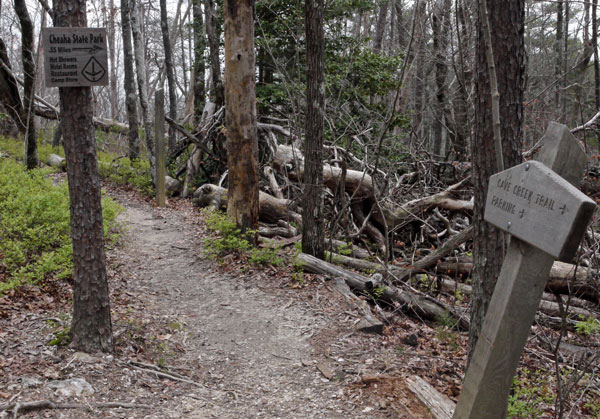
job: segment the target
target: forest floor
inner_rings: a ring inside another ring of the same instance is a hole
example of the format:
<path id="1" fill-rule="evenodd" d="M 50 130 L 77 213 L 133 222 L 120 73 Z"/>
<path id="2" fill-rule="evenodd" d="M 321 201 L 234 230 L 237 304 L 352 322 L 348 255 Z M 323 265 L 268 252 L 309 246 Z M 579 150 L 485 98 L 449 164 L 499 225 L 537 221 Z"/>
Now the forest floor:
<path id="1" fill-rule="evenodd" d="M 48 344 L 60 342 L 70 318 L 70 286 L 62 281 L 49 281 L 42 290 L 32 287 L 11 292 L 0 299 L 0 405 L 44 400 L 88 405 L 87 409 L 54 408 L 21 412 L 23 417 L 232 418 L 270 417 L 289 418 L 430 418 L 428 411 L 407 388 L 406 378 L 417 373 L 454 400 L 460 389 L 466 336 L 430 326 L 389 310 L 377 313 L 388 323 L 382 335 L 362 334 L 353 330 L 361 315 L 349 308 L 324 277 L 305 274 L 294 279 L 291 267 L 250 268 L 240 257 L 227 257 L 220 262 L 204 258 L 202 246 L 207 233 L 202 213 L 183 200 L 170 200 L 168 206 L 160 210 L 134 192 L 108 187 L 109 192 L 126 210 L 120 217 L 125 227 L 119 244 L 107 252 L 115 354 L 82 354 L 66 346 Z M 128 408 L 104 408 L 97 404 L 111 402 L 130 404 Z M 0 412 L 0 417 L 9 417 L 8 412 Z"/>

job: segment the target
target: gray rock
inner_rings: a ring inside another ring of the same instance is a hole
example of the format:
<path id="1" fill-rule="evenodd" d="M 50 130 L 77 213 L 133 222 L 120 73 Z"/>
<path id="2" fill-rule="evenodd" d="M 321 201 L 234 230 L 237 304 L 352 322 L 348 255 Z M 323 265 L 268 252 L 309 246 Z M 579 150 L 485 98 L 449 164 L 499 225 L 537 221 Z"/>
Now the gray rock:
<path id="1" fill-rule="evenodd" d="M 79 396 L 83 395 L 88 396 L 94 394 L 94 390 L 88 382 L 81 378 L 71 378 L 71 379 L 51 381 L 48 383 L 48 387 L 55 389 L 55 393 L 62 396 L 67 397 Z"/>

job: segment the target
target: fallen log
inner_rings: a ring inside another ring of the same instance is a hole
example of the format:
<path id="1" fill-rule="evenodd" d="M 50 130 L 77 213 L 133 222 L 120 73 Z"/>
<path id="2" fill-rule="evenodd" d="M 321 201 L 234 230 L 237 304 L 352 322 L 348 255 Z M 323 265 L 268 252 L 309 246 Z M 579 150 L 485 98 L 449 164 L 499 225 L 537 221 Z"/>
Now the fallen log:
<path id="1" fill-rule="evenodd" d="M 365 259 L 372 257 L 372 254 L 366 250 L 355 245 L 350 244 L 340 240 L 334 239 L 326 239 L 326 246 L 329 246 L 330 241 L 331 243 L 337 253 L 341 253 L 343 251 L 347 251 L 356 258 Z"/>
<path id="2" fill-rule="evenodd" d="M 169 196 L 176 196 L 181 194 L 182 188 L 182 182 L 177 179 L 175 179 L 169 176 L 165 176 L 165 181 L 166 191 Z"/>
<path id="3" fill-rule="evenodd" d="M 356 326 L 356 330 L 366 333 L 382 334 L 384 324 L 376 318 L 372 313 L 370 308 L 367 302 L 357 297 L 351 290 L 344 280 L 340 278 L 334 278 L 332 281 L 332 288 L 341 294 L 345 298 L 347 303 L 352 309 L 356 309 L 362 317 Z"/>
<path id="4" fill-rule="evenodd" d="M 359 270 L 380 273 L 385 276 L 388 273 L 395 277 L 400 277 L 405 271 L 397 266 L 389 265 L 386 267 L 381 264 L 333 253 L 328 253 L 327 258 L 330 262 Z M 571 318 L 577 319 L 581 316 L 586 319 L 591 318 L 600 319 L 600 314 L 596 311 L 594 311 L 595 305 L 587 301 L 572 297 L 569 302 L 569 308 L 568 312 Z M 461 292 L 466 295 L 472 295 L 472 287 L 446 278 L 439 278 L 439 288 L 443 291 L 449 293 L 454 293 Z M 539 311 L 552 317 L 560 317 L 560 309 L 555 296 L 549 293 L 544 293 L 539 309 Z M 452 262 L 441 262 L 438 266 L 445 264 L 448 265 Z M 446 272 L 446 270 L 440 269 L 438 270 Z M 560 266 L 559 269 L 565 269 Z M 468 265 L 464 263 L 460 265 Z"/>
<path id="5" fill-rule="evenodd" d="M 600 313 L 592 309 L 598 307 L 592 307 L 592 303 L 576 298 L 569 299 L 568 317 L 572 319 L 579 320 L 580 316 L 585 319 L 590 318 L 600 319 Z M 555 296 L 549 293 L 544 293 L 539 306 L 539 311 L 551 317 L 560 317 L 561 313 L 560 308 Z M 470 285 L 459 283 L 450 279 L 444 278 L 439 278 L 439 287 L 442 291 L 455 294 L 458 292 L 468 295 L 472 295 L 472 288 Z M 566 299 L 564 299 L 563 304 L 566 303 Z"/>
<path id="6" fill-rule="evenodd" d="M 400 206 L 391 206 L 388 202 L 382 206 L 383 216 L 389 228 L 399 228 L 404 225 L 417 219 L 425 212 L 433 208 L 438 207 L 454 211 L 463 211 L 472 212 L 473 208 L 473 202 L 459 199 L 452 198 L 452 194 L 464 186 L 470 179 L 466 178 L 455 184 L 450 186 L 445 190 L 432 195 L 406 202 Z M 383 223 L 383 219 L 381 213 L 375 212 L 373 216 L 377 222 Z"/>
<path id="7" fill-rule="evenodd" d="M 291 201 L 286 199 L 279 199 L 272 196 L 261 191 L 259 194 L 259 220 L 269 223 L 276 223 L 280 220 L 287 220 L 296 222 L 297 224 L 301 224 L 301 216 L 290 209 Z M 228 200 L 227 195 L 227 189 L 213 184 L 205 184 L 197 189 L 194 193 L 192 202 L 197 206 L 204 207 L 209 206 L 216 209 L 226 209 Z"/>
<path id="8" fill-rule="evenodd" d="M 286 174 L 291 180 L 300 181 L 303 179 L 304 169 L 304 158 L 299 149 L 285 145 L 279 145 L 273 158 L 273 168 L 278 171 Z M 351 195 L 353 202 L 359 202 L 374 199 L 374 188 L 371 176 L 364 172 L 353 170 L 347 170 L 344 182 L 346 192 Z M 326 186 L 332 190 L 335 190 L 340 180 L 343 169 L 326 164 L 323 167 L 323 181 Z"/>
<path id="9" fill-rule="evenodd" d="M 270 238 L 275 237 L 290 238 L 294 237 L 298 235 L 298 231 L 295 227 L 288 223 L 282 220 L 279 220 L 276 226 L 270 225 L 261 225 L 260 224 L 258 234 L 263 237 Z"/>
<path id="10" fill-rule="evenodd" d="M 569 295 L 587 300 L 596 303 L 600 303 L 600 295 L 596 281 L 592 277 L 598 273 L 588 268 L 558 261 L 555 261 L 551 269 L 548 281 L 545 288 L 547 292 Z M 470 275 L 473 268 L 473 263 L 464 261 L 458 262 L 446 262 L 448 261 L 437 264 L 438 272 L 467 276 Z"/>
<path id="11" fill-rule="evenodd" d="M 471 239 L 472 235 L 473 227 L 469 226 L 464 230 L 450 238 L 434 251 L 421 259 L 413 263 L 411 267 L 404 270 L 396 275 L 396 281 L 405 281 L 414 273 L 420 272 L 429 267 L 436 264 L 440 260 L 448 255 L 462 244 Z"/>
<path id="12" fill-rule="evenodd" d="M 437 391 L 434 387 L 418 376 L 415 375 L 407 379 L 408 387 L 429 410 L 432 416 L 436 419 L 451 419 L 456 405 L 446 396 Z"/>
<path id="13" fill-rule="evenodd" d="M 374 293 L 380 300 L 393 305 L 400 305 L 404 311 L 417 317 L 434 321 L 439 319 L 448 317 L 450 315 L 456 319 L 457 325 L 460 329 L 468 330 L 469 326 L 469 321 L 467 317 L 452 307 L 444 304 L 434 299 L 409 288 L 405 284 L 402 289 L 390 286 L 377 286 L 374 281 L 361 275 L 344 269 L 306 254 L 302 253 L 297 256 L 297 260 L 300 267 L 308 272 L 327 275 L 336 278 L 343 278 L 351 288 L 365 292 Z"/>
<path id="14" fill-rule="evenodd" d="M 93 117 L 93 124 L 95 128 L 107 133 L 126 134 L 128 130 L 128 125 L 118 121 L 103 118 Z M 34 111 L 35 115 L 51 120 L 59 120 L 59 110 L 45 102 L 43 106 L 35 106 Z M 39 100 L 37 96 L 35 100 Z"/>
<path id="15" fill-rule="evenodd" d="M 63 170 L 63 171 L 66 170 L 66 159 L 58 155 L 54 154 L 50 153 L 52 154 L 49 154 L 46 160 L 46 164 L 49 166 Z"/>

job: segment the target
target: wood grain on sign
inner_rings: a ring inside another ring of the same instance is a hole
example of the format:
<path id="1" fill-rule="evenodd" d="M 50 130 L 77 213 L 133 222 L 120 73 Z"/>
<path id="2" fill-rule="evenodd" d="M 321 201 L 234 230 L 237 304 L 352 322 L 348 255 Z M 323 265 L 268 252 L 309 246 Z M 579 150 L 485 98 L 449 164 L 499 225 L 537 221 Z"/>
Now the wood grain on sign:
<path id="1" fill-rule="evenodd" d="M 46 87 L 76 87 L 108 85 L 108 66 L 106 32 L 105 28 L 57 27 L 55 28 L 42 28 L 42 42 L 44 54 L 44 69 Z"/>
<path id="2" fill-rule="evenodd" d="M 571 184 L 542 163 L 537 161 L 529 161 L 494 175 L 490 178 L 485 210 L 484 219 L 499 228 L 563 261 L 569 261 L 573 258 L 593 213 L 595 206 L 593 201 Z"/>

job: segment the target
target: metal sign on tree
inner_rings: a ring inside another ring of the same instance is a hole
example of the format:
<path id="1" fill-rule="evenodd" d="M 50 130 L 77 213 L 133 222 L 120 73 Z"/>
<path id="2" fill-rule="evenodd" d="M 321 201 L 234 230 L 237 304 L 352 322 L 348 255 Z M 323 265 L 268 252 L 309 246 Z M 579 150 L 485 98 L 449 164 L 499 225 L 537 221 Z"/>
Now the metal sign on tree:
<path id="1" fill-rule="evenodd" d="M 44 66 L 45 82 L 47 87 L 68 87 L 101 86 L 108 85 L 108 66 L 106 32 L 106 28 L 59 27 L 42 29 L 42 40 L 44 52 Z"/>

